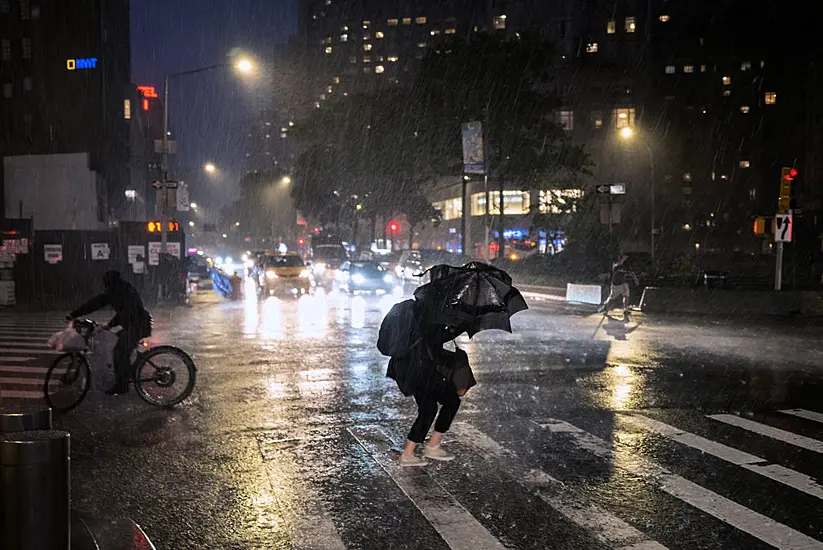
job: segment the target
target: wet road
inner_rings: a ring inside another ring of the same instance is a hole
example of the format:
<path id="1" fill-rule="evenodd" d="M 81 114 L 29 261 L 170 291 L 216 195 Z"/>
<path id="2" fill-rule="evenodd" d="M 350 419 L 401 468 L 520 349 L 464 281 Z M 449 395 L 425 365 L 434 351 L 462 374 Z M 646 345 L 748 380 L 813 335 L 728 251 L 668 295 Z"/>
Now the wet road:
<path id="1" fill-rule="evenodd" d="M 457 342 L 469 354 L 479 385 L 465 397 L 454 428 L 443 441 L 458 459 L 411 471 L 398 469 L 395 456 L 416 413 L 413 400 L 404 398 L 385 374 L 386 360 L 375 349 L 377 328 L 394 299 L 330 294 L 288 301 L 226 303 L 205 295 L 192 306 L 157 314 L 156 342 L 169 341 L 191 352 L 200 368 L 193 398 L 171 412 L 152 408 L 134 397 L 102 397 L 103 376 L 95 377 L 95 392 L 79 408 L 56 421 L 73 435 L 73 502 L 83 514 L 108 517 L 129 516 L 141 524 L 161 549 L 362 548 L 366 549 L 607 548 L 823 548 L 823 488 L 820 455 L 823 451 L 823 381 L 819 325 L 762 320 L 749 323 L 634 317 L 627 323 L 546 301 L 513 318 L 514 334 L 486 333 Z M 0 371 L 0 392 L 31 390 L 14 376 L 35 377 L 44 357 L 23 363 L 26 348 L 10 346 L 16 329 L 38 326 L 43 315 L 10 317 L 0 318 L 0 370 L 23 365 L 28 371 Z"/>

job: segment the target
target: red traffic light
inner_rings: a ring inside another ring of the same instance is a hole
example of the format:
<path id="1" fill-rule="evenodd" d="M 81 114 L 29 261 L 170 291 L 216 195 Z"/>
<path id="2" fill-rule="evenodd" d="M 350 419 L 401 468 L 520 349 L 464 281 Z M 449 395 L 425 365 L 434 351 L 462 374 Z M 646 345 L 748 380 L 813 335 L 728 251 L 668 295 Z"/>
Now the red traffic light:
<path id="1" fill-rule="evenodd" d="M 298 241 L 298 245 L 302 245 L 301 246 L 305 244 L 305 240 L 303 238 L 299 238 Z"/>
<path id="2" fill-rule="evenodd" d="M 389 224 L 389 228 L 390 232 L 395 233 L 397 233 L 399 230 L 399 224 L 396 222 L 392 222 Z"/>
<path id="3" fill-rule="evenodd" d="M 798 172 L 796 169 L 792 168 L 784 177 L 786 181 L 792 181 L 798 176 Z"/>

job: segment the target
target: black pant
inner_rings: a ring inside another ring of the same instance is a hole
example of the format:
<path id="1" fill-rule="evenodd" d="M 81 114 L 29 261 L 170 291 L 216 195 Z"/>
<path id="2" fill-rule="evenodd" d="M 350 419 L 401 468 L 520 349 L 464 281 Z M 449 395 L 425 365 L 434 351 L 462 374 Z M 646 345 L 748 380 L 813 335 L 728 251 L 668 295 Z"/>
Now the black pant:
<path id="1" fill-rule="evenodd" d="M 437 417 L 434 428 L 436 432 L 444 433 L 448 430 L 459 408 L 461 401 L 455 390 L 450 383 L 438 384 L 428 392 L 424 393 L 416 393 L 414 397 L 418 405 L 418 415 L 408 435 L 409 440 L 418 443 L 423 443 L 436 415 Z M 439 414 L 437 413 L 438 403 L 442 405 Z"/>
<path id="2" fill-rule="evenodd" d="M 118 340 L 114 348 L 113 356 L 115 376 L 115 385 L 117 388 L 124 389 L 128 387 L 128 378 L 131 365 L 130 360 L 130 356 L 142 338 L 146 336 L 144 328 L 136 326 L 129 326 L 122 329 L 118 334 Z"/>

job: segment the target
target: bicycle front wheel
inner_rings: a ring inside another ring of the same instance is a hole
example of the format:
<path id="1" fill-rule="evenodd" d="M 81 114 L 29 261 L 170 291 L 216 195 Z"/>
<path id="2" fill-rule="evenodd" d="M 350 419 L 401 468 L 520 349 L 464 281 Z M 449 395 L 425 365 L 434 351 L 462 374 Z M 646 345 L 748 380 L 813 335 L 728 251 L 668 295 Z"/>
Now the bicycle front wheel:
<path id="1" fill-rule="evenodd" d="M 63 412 L 69 411 L 81 403 L 91 387 L 91 368 L 85 355 L 80 353 L 67 353 L 57 357 L 46 373 L 44 388 L 44 395 L 47 402 L 52 409 Z"/>
<path id="2" fill-rule="evenodd" d="M 187 398 L 193 390 L 196 377 L 196 367 L 192 358 L 181 349 L 171 346 L 159 346 L 140 355 L 134 367 L 134 382 L 137 393 L 144 401 L 157 406 L 170 407 L 178 404 Z"/>

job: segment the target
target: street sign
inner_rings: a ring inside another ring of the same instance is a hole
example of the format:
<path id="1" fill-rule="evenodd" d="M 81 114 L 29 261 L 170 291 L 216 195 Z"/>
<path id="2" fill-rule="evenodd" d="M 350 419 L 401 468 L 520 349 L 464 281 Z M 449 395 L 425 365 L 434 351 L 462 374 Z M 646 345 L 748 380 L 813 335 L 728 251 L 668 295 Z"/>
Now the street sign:
<path id="1" fill-rule="evenodd" d="M 626 193 L 626 188 L 625 183 L 614 183 L 616 184 L 611 184 L 610 189 L 610 194 L 615 195 L 622 195 Z"/>
<path id="2" fill-rule="evenodd" d="M 91 254 L 92 260 L 109 260 L 110 256 L 110 249 L 108 243 L 91 243 Z"/>
<path id="3" fill-rule="evenodd" d="M 599 194 L 610 194 L 611 190 L 611 186 L 608 184 L 598 184 L 596 187 L 596 193 Z"/>
<path id="4" fill-rule="evenodd" d="M 462 124 L 462 135 L 463 157 L 464 173 L 469 174 L 485 174 L 483 138 L 482 131 L 482 123 L 475 121 Z"/>
<path id="5" fill-rule="evenodd" d="M 185 183 L 180 182 L 180 186 L 177 192 L 176 201 L 176 205 L 177 211 L 189 211 L 190 207 L 190 201 L 188 189 Z"/>
<path id="6" fill-rule="evenodd" d="M 171 180 L 173 181 L 167 181 L 166 183 L 166 187 L 170 189 L 173 189 L 178 187 L 179 182 L 175 180 Z M 156 189 L 161 189 L 163 186 L 163 182 L 161 181 L 154 181 L 151 185 Z"/>
<path id="7" fill-rule="evenodd" d="M 775 242 L 792 242 L 792 228 L 793 222 L 791 213 L 787 214 L 777 214 L 775 217 L 775 231 L 774 238 Z"/>
<path id="8" fill-rule="evenodd" d="M 148 252 L 149 256 L 149 265 L 155 266 L 159 265 L 159 261 L 162 244 L 161 242 L 149 242 L 149 248 Z M 181 257 L 181 249 L 180 242 L 176 242 L 168 241 L 166 244 L 166 250 L 167 254 L 177 257 L 179 260 Z"/>

